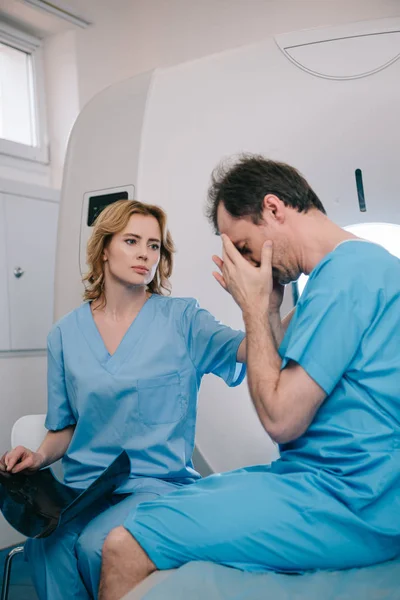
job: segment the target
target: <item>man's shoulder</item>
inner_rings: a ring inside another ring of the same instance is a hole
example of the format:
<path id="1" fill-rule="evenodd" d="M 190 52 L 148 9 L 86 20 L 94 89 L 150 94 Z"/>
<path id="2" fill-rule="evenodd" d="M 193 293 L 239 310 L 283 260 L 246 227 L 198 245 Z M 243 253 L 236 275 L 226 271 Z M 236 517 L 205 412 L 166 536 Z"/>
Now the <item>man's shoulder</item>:
<path id="1" fill-rule="evenodd" d="M 391 254 L 382 246 L 376 243 L 361 239 L 350 239 L 343 242 L 336 247 L 334 251 L 330 253 L 331 260 L 341 261 L 345 260 L 350 261 L 354 264 L 364 263 L 366 261 L 378 261 L 381 263 L 391 263 L 399 260 Z"/>
<path id="2" fill-rule="evenodd" d="M 310 275 L 310 279 L 320 283 L 331 281 L 333 285 L 340 283 L 342 288 L 348 288 L 363 284 L 364 282 L 369 285 L 378 285 L 383 282 L 388 272 L 398 272 L 400 276 L 400 260 L 391 254 L 383 247 L 374 243 L 362 240 L 349 240 L 338 245 L 333 251 L 326 255 L 322 261 L 318 264 Z"/>

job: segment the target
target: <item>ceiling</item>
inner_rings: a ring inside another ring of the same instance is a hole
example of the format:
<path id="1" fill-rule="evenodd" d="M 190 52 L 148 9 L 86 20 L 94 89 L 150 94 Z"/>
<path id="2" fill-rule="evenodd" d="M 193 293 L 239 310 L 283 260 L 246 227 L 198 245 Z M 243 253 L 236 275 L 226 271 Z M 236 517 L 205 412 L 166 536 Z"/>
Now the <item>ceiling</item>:
<path id="1" fill-rule="evenodd" d="M 60 6 L 79 17 L 94 24 L 99 24 L 107 20 L 118 12 L 132 15 L 132 7 L 139 13 L 147 8 L 147 12 L 151 14 L 148 4 L 154 11 L 158 3 L 164 8 L 170 4 L 171 15 L 181 11 L 183 15 L 189 15 L 191 5 L 198 6 L 199 0 L 78 0 L 47 0 L 53 4 Z M 43 38 L 65 31 L 78 28 L 77 26 L 56 16 L 28 4 L 23 0 L 0 0 L 0 20 L 4 21 L 38 37 Z M 205 6 L 213 15 L 213 7 L 232 4 L 232 9 L 241 4 L 247 5 L 251 2 L 262 2 L 269 6 L 272 15 L 277 8 L 287 10 L 289 14 L 303 2 L 309 6 L 312 1 L 321 6 L 325 2 L 329 5 L 334 5 L 337 0 L 200 0 Z M 388 16 L 388 6 L 397 9 L 400 5 L 400 0 L 348 0 L 350 20 L 360 20 L 380 17 L 378 8 L 382 6 L 382 17 Z M 369 16 L 373 7 L 374 17 Z"/>
<path id="2" fill-rule="evenodd" d="M 65 31 L 78 28 L 77 26 L 45 11 L 25 3 L 24 0 L 0 0 L 0 20 L 10 25 L 13 25 L 41 38 L 47 37 Z M 106 18 L 109 13 L 125 6 L 130 2 L 128 0 L 89 0 L 52 0 L 52 4 L 60 6 L 75 15 L 93 23 Z"/>

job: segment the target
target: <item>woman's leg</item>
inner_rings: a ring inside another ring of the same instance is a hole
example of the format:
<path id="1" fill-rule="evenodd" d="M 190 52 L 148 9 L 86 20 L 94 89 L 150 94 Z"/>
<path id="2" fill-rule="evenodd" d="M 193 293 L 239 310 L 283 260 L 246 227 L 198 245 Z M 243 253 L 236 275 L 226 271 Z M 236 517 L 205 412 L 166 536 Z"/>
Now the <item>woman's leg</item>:
<path id="1" fill-rule="evenodd" d="M 97 598 L 100 576 L 102 547 L 106 537 L 111 530 L 123 524 L 128 515 L 142 502 L 150 501 L 156 499 L 160 496 L 172 491 L 177 488 L 169 484 L 160 481 L 158 487 L 153 480 L 151 483 L 151 490 L 147 491 L 145 486 L 138 491 L 127 496 L 114 495 L 112 502 L 115 504 L 99 515 L 89 523 L 81 534 L 76 544 L 76 552 L 78 559 L 78 567 L 82 578 L 91 597 Z"/>
<path id="2" fill-rule="evenodd" d="M 36 592 L 40 600 L 89 600 L 90 597 L 80 576 L 77 565 L 77 560 L 75 552 L 75 546 L 80 534 L 89 521 L 102 510 L 108 507 L 110 503 L 103 503 L 94 510 L 86 510 L 83 514 L 64 526 L 57 529 L 47 538 L 35 539 L 28 539 L 25 545 L 25 556 L 29 564 L 31 574 Z"/>

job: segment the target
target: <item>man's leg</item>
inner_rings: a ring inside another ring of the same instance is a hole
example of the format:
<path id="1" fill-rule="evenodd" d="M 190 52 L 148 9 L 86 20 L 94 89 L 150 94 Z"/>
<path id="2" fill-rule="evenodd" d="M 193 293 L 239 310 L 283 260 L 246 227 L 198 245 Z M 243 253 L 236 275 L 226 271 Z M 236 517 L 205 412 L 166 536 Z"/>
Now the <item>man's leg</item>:
<path id="1" fill-rule="evenodd" d="M 103 548 L 103 561 L 100 600 L 118 600 L 154 571 L 175 568 L 192 560 L 208 560 L 239 567 L 239 561 L 245 560 L 242 555 L 248 552 L 249 543 L 245 536 L 251 537 L 262 529 L 262 521 L 277 520 L 276 510 L 268 510 L 268 484 L 274 485 L 267 472 L 253 473 L 242 471 L 211 477 L 150 503 L 143 503 L 127 517 L 123 527 L 113 531 L 107 539 Z M 257 498 L 262 500 L 261 515 L 259 508 L 254 508 Z M 259 549 L 255 548 L 254 553 L 258 562 Z M 258 570 L 254 564 L 252 570 Z"/>
<path id="2" fill-rule="evenodd" d="M 114 505 L 104 511 L 89 523 L 82 532 L 76 544 L 76 554 L 78 561 L 78 567 L 79 571 L 91 598 L 97 599 L 99 586 L 102 555 L 102 548 L 106 538 L 110 531 L 122 525 L 129 513 L 141 502 L 150 501 L 159 497 L 162 492 L 166 493 L 175 489 L 171 486 L 168 487 L 160 485 L 160 493 L 150 492 L 145 492 L 144 488 L 139 492 L 135 492 L 127 496 L 123 495 L 122 496 L 114 495 L 112 501 Z"/>
<path id="3" fill-rule="evenodd" d="M 123 527 L 118 527 L 109 534 L 103 547 L 103 557 L 101 577 L 101 582 L 99 592 L 99 600 L 119 600 L 133 588 L 149 575 L 156 570 L 155 566 L 141 547 L 127 530 Z"/>
<path id="4" fill-rule="evenodd" d="M 375 532 L 334 495 L 327 491 L 326 483 L 317 475 L 303 471 L 280 474 L 273 473 L 266 467 L 258 467 L 208 477 L 202 481 L 152 502 L 141 504 L 125 521 L 124 528 L 133 535 L 131 540 L 121 528 L 106 542 L 107 560 L 105 555 L 103 574 L 104 583 L 102 600 L 117 600 L 155 569 L 164 570 L 178 567 L 190 561 L 208 561 L 252 572 L 278 571 L 292 573 L 315 569 L 341 569 L 372 564 L 381 560 L 383 540 L 376 540 Z"/>

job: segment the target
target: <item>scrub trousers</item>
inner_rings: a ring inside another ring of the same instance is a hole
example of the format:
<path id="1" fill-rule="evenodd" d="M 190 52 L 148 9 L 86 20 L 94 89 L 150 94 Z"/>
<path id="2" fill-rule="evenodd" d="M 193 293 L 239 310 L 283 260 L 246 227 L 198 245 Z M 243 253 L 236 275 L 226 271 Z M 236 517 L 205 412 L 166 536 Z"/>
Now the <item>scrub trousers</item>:
<path id="1" fill-rule="evenodd" d="M 39 600 L 84 600 L 97 599 L 100 576 L 102 546 L 109 532 L 122 524 L 130 512 L 141 502 L 153 500 L 176 489 L 175 484 L 153 479 L 148 491 L 145 486 L 129 494 L 116 494 L 88 509 L 69 523 L 57 529 L 48 538 L 28 539 L 25 545 L 25 557 L 28 562 L 35 589 Z"/>
<path id="2" fill-rule="evenodd" d="M 299 573 L 309 570 L 327 569 L 332 570 L 366 566 L 391 559 L 400 553 L 400 540 L 398 523 L 387 519 L 383 528 L 381 516 L 390 513 L 390 506 L 386 505 L 384 498 L 371 501 L 367 520 L 364 511 L 353 510 L 351 504 L 344 501 L 352 489 L 344 489 L 342 498 L 338 497 L 336 481 L 307 471 L 274 473 L 268 467 L 260 466 L 211 476 L 157 500 L 141 504 L 130 513 L 123 524 L 138 542 L 159 570 L 175 568 L 192 561 L 208 561 L 250 572 L 269 572 Z"/>

